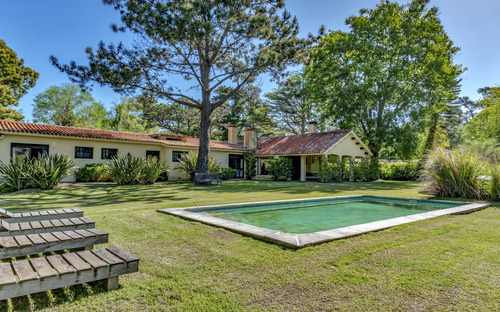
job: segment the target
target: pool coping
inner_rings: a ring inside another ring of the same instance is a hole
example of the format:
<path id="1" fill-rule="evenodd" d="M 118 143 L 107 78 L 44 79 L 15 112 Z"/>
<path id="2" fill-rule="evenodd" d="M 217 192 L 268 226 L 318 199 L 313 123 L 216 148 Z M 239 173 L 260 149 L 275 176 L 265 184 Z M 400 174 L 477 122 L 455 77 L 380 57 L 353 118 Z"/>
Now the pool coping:
<path id="1" fill-rule="evenodd" d="M 352 198 L 368 197 L 372 198 L 401 199 L 401 197 L 391 197 L 361 194 L 357 195 L 339 196 L 312 198 L 244 203 L 229 204 L 162 209 L 157 210 L 157 212 L 176 216 L 186 219 L 222 228 L 269 242 L 276 243 L 288 247 L 296 249 L 312 246 L 331 241 L 355 236 L 371 232 L 383 230 L 395 226 L 441 216 L 468 213 L 489 207 L 492 204 L 486 203 L 475 203 L 456 201 L 410 198 L 402 198 L 407 200 L 426 201 L 444 203 L 452 203 L 460 205 L 456 207 L 435 210 L 427 212 L 366 223 L 310 233 L 300 234 L 283 232 L 234 221 L 214 217 L 207 214 L 203 214 L 193 211 L 216 209 L 261 204 L 329 199 Z"/>

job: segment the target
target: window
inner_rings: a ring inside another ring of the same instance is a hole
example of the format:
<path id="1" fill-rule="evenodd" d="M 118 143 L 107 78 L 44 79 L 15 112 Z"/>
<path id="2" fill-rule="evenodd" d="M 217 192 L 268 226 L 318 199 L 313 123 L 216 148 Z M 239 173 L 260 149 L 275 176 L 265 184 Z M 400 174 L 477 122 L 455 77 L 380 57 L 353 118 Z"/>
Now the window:
<path id="1" fill-rule="evenodd" d="M 118 152 L 118 149 L 102 148 L 101 155 L 101 159 L 111 159 L 117 156 Z"/>
<path id="2" fill-rule="evenodd" d="M 268 167 L 268 162 L 271 160 L 267 158 L 260 158 L 259 161 L 259 166 L 257 169 L 258 174 L 261 175 L 267 175 L 269 174 Z"/>
<path id="3" fill-rule="evenodd" d="M 49 145 L 24 144 L 18 143 L 11 143 L 11 156 L 14 157 L 19 156 L 23 156 L 31 158 L 38 158 L 39 156 L 46 157 L 48 156 L 49 150 Z"/>
<path id="4" fill-rule="evenodd" d="M 172 154 L 172 162 L 179 162 L 181 158 L 181 155 L 184 155 L 188 153 L 184 151 L 173 151 Z"/>
<path id="5" fill-rule="evenodd" d="M 229 168 L 236 169 L 236 178 L 243 178 L 244 161 L 244 157 L 243 155 L 239 155 L 229 154 Z"/>
<path id="6" fill-rule="evenodd" d="M 151 158 L 156 158 L 158 161 L 160 158 L 160 151 L 152 151 L 148 150 L 147 152 L 146 150 L 146 159 Z"/>
<path id="7" fill-rule="evenodd" d="M 75 147 L 75 158 L 92 159 L 93 159 L 93 148 L 91 147 Z"/>

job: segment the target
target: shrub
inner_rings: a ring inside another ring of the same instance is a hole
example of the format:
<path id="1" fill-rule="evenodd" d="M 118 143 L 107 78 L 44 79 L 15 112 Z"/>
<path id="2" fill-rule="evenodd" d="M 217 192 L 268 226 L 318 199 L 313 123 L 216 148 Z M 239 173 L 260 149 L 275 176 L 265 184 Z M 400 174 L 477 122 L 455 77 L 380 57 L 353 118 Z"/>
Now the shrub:
<path id="1" fill-rule="evenodd" d="M 291 175 L 292 164 L 292 160 L 290 158 L 286 157 L 278 156 L 274 156 L 269 162 L 268 167 L 269 173 L 274 181 L 281 181 L 288 180 L 288 179 Z"/>
<path id="2" fill-rule="evenodd" d="M 71 174 L 71 169 L 76 163 L 66 155 L 56 154 L 52 154 L 47 157 L 39 156 L 38 158 L 31 161 L 32 166 L 31 177 L 32 179 L 31 184 L 36 187 L 46 190 L 54 188 L 63 178 Z"/>
<path id="3" fill-rule="evenodd" d="M 139 183 L 141 178 L 142 171 L 144 164 L 145 160 L 141 157 L 137 157 L 121 155 L 112 159 L 108 163 L 111 179 L 118 184 L 123 185 L 131 185 Z"/>
<path id="4" fill-rule="evenodd" d="M 94 163 L 96 164 L 88 164 L 78 169 L 75 174 L 77 182 L 106 182 L 112 180 L 109 171 L 109 167 L 105 164 L 100 164 Z"/>
<path id="5" fill-rule="evenodd" d="M 14 190 L 9 184 L 0 182 L 0 194 L 7 193 L 14 191 Z"/>
<path id="6" fill-rule="evenodd" d="M 237 172 L 236 169 L 230 168 L 219 168 L 219 175 L 222 180 L 227 180 L 231 178 L 235 177 Z"/>
<path id="7" fill-rule="evenodd" d="M 500 165 L 493 165 L 491 171 L 491 178 L 489 188 L 489 195 L 488 197 L 492 200 L 500 201 Z"/>
<path id="8" fill-rule="evenodd" d="M 334 181 L 338 182 L 342 181 L 342 168 L 340 158 L 337 156 L 331 156 L 329 157 L 321 157 L 319 164 L 319 170 L 318 177 L 319 181 L 324 183 Z"/>
<path id="9" fill-rule="evenodd" d="M 352 182 L 356 181 L 355 174 L 354 162 L 354 158 L 349 158 L 348 161 L 346 169 L 346 178 L 350 181 Z"/>
<path id="10" fill-rule="evenodd" d="M 372 157 L 367 161 L 366 176 L 366 181 L 373 181 L 379 179 L 380 175 L 380 168 L 378 158 L 374 157 Z"/>
<path id="11" fill-rule="evenodd" d="M 52 154 L 47 157 L 40 157 L 36 159 L 30 159 L 26 157 L 22 157 L 18 156 L 11 159 L 9 164 L 0 163 L 0 174 L 5 181 L 6 184 L 13 190 L 20 190 L 32 187 L 38 187 L 44 189 L 52 189 L 65 177 L 71 174 L 71 169 L 75 163 L 66 155 Z"/>
<path id="12" fill-rule="evenodd" d="M 179 161 L 180 163 L 178 168 L 177 169 L 185 172 L 185 173 L 189 178 L 189 180 L 193 180 L 196 166 L 197 160 L 198 157 L 196 153 L 188 153 L 186 154 L 181 154 Z"/>
<path id="13" fill-rule="evenodd" d="M 177 169 L 185 172 L 191 181 L 194 179 L 194 175 L 196 167 L 198 157 L 198 153 L 187 153 L 180 156 L 180 165 Z M 210 154 L 209 158 L 208 171 L 210 173 L 218 173 L 220 166 L 214 159 Z"/>
<path id="14" fill-rule="evenodd" d="M 319 161 L 319 171 L 317 176 L 319 181 L 323 183 L 326 183 L 331 181 L 332 180 L 333 172 L 333 168 L 332 164 L 329 160 L 328 157 L 322 157 Z"/>
<path id="15" fill-rule="evenodd" d="M 167 170 L 158 177 L 157 181 L 161 182 L 165 182 L 168 181 L 168 170 Z"/>
<path id="16" fill-rule="evenodd" d="M 165 163 L 160 161 L 156 158 L 152 157 L 149 157 L 143 162 L 141 172 L 140 181 L 145 184 L 154 184 L 159 178 L 163 174 L 167 172 L 169 168 Z"/>
<path id="17" fill-rule="evenodd" d="M 386 180 L 412 181 L 417 181 L 421 174 L 421 167 L 419 161 L 406 161 L 408 162 L 386 163 L 380 163 L 380 178 Z"/>
<path id="18" fill-rule="evenodd" d="M 449 152 L 442 149 L 438 149 L 429 155 L 424 169 L 423 178 L 430 183 L 430 188 L 437 196 L 448 197 L 459 197 L 477 199 L 481 199 L 484 192 L 484 180 L 480 180 L 479 177 L 484 170 L 484 163 L 480 162 L 480 156 L 477 152 L 467 149 L 462 148 Z"/>
<path id="19" fill-rule="evenodd" d="M 0 176 L 5 180 L 5 184 L 9 186 L 13 191 L 25 189 L 33 186 L 31 176 L 33 168 L 32 164 L 32 160 L 26 157 L 16 156 L 17 157 L 11 158 L 9 164 L 5 164 L 2 162 L 0 162 Z"/>
<path id="20" fill-rule="evenodd" d="M 244 156 L 245 166 L 245 179 L 249 180 L 253 179 L 256 175 L 256 167 L 257 159 L 255 156 L 255 150 L 250 150 L 252 151 L 247 151 Z"/>
<path id="21" fill-rule="evenodd" d="M 368 163 L 367 159 L 363 158 L 358 162 L 355 162 L 353 168 L 354 166 L 354 176 L 356 181 L 358 181 L 362 182 L 367 181 L 368 169 Z"/>

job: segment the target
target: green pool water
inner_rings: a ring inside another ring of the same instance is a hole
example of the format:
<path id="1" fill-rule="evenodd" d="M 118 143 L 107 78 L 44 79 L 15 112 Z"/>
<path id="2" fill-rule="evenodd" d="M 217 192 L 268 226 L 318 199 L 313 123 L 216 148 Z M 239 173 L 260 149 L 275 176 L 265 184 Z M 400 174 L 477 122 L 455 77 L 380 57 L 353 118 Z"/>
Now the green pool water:
<path id="1" fill-rule="evenodd" d="M 439 202 L 435 201 L 370 197 L 358 197 L 356 198 L 344 198 L 298 201 L 267 204 L 244 205 L 237 207 L 201 210 L 195 211 L 209 214 L 215 217 L 253 225 L 264 228 L 290 233 L 310 233 L 359 224 L 382 220 L 459 206 L 460 203 Z"/>

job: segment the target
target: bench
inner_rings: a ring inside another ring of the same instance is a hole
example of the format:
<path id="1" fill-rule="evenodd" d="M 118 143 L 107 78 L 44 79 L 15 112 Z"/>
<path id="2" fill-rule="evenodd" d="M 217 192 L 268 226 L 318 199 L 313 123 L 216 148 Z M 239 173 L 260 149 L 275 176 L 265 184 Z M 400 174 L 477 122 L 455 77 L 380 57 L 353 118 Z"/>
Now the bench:
<path id="1" fill-rule="evenodd" d="M 19 213 L 12 213 L 0 208 L 0 217 L 4 217 L 3 221 L 12 222 L 23 222 L 38 221 L 54 219 L 63 219 L 83 217 L 83 210 L 78 208 L 70 209 L 53 210 L 47 211 L 38 211 Z"/>
<path id="2" fill-rule="evenodd" d="M 126 251 L 118 247 L 111 247 L 109 248 L 83 251 L 43 257 L 0 263 L 0 300 L 3 300 L 70 286 L 102 280 L 107 280 L 106 290 L 113 290 L 119 287 L 118 280 L 119 276 L 124 274 L 133 273 L 138 271 L 139 259 Z"/>
<path id="3" fill-rule="evenodd" d="M 213 182 L 218 183 L 218 184 L 223 182 L 222 178 L 221 180 L 218 173 L 195 173 L 194 179 L 194 183 L 197 185 L 204 184 L 210 184 Z"/>
<path id="4" fill-rule="evenodd" d="M 58 219 L 13 223 L 0 220 L 0 231 L 0 237 L 8 236 L 35 234 L 59 231 L 79 230 L 95 228 L 95 222 L 87 217 L 78 217 L 80 218 Z"/>
<path id="5" fill-rule="evenodd" d="M 95 229 L 89 229 L 85 230 L 65 231 L 47 233 L 12 236 L 0 237 L 0 259 L 6 259 L 14 257 L 22 257 L 22 256 L 59 251 L 67 249 L 84 248 L 92 248 L 92 246 L 99 244 L 103 244 L 108 242 L 108 233 Z"/>

